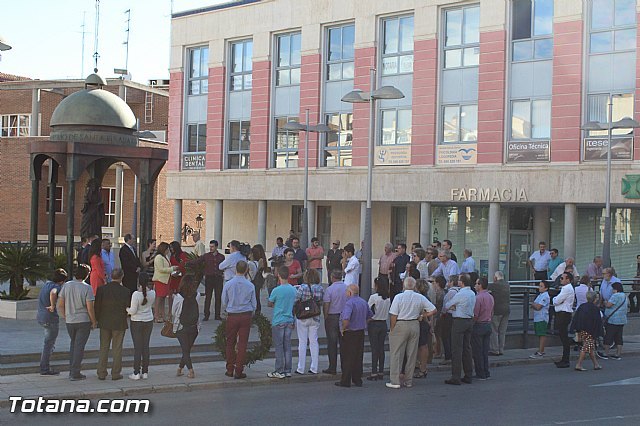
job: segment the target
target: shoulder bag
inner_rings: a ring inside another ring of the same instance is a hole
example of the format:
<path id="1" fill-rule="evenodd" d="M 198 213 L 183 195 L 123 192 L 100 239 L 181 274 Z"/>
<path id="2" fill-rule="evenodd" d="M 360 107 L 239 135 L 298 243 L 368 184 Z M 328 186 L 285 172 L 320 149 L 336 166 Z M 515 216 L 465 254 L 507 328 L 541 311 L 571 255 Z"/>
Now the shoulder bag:
<path id="1" fill-rule="evenodd" d="M 175 338 L 177 337 L 173 330 L 173 323 L 170 321 L 165 321 L 163 327 L 161 331 L 161 335 L 165 337 L 171 338 Z"/>
<path id="2" fill-rule="evenodd" d="M 314 297 L 313 292 L 311 285 L 307 284 L 311 295 L 310 299 L 303 301 L 298 301 L 294 307 L 294 311 L 296 318 L 301 320 L 315 317 L 321 314 L 319 306 Z"/>

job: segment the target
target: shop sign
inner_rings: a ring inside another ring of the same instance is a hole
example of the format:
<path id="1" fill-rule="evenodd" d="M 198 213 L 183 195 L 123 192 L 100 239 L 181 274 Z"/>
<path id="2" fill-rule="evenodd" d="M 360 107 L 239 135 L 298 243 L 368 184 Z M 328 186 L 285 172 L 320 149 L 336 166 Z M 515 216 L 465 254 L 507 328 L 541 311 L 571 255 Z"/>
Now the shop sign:
<path id="1" fill-rule="evenodd" d="M 437 164 L 444 165 L 453 165 L 468 164 L 473 165 L 477 164 L 477 144 L 445 144 L 437 146 Z"/>
<path id="2" fill-rule="evenodd" d="M 411 161 L 411 144 L 404 144 L 402 145 L 391 145 L 375 146 L 375 152 L 374 163 L 376 166 L 401 165 L 410 165 Z"/>
<path id="3" fill-rule="evenodd" d="M 522 141 L 524 142 L 509 142 L 507 145 L 507 162 L 513 163 L 526 162 L 550 162 L 550 141 L 532 141 L 528 142 Z"/>
<path id="4" fill-rule="evenodd" d="M 640 199 L 640 175 L 629 175 L 629 174 L 622 178 L 622 184 L 621 193 L 625 198 L 630 199 Z"/>
<path id="5" fill-rule="evenodd" d="M 182 160 L 182 170 L 201 170 L 205 169 L 205 164 L 206 158 L 205 154 L 184 154 Z"/>
<path id="6" fill-rule="evenodd" d="M 583 161 L 606 161 L 607 157 L 608 139 L 605 135 L 605 137 L 589 137 L 583 139 Z M 611 160 L 632 160 L 633 144 L 633 137 L 612 137 L 611 154 Z"/>
<path id="7" fill-rule="evenodd" d="M 451 188 L 450 195 L 450 201 L 492 202 L 501 202 L 528 201 L 527 195 L 524 188 L 478 188 L 473 187 L 469 188 Z"/>

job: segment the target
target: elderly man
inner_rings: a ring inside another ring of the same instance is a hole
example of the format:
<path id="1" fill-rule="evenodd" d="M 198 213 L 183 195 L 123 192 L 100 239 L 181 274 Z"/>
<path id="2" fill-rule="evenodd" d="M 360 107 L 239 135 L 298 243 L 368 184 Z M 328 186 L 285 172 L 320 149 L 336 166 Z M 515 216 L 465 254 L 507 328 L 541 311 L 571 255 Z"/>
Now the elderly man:
<path id="1" fill-rule="evenodd" d="M 608 302 L 613 293 L 612 284 L 616 282 L 620 283 L 621 281 L 615 276 L 615 272 L 613 268 L 605 268 L 603 271 L 603 278 L 600 287 L 601 304 Z"/>
<path id="2" fill-rule="evenodd" d="M 426 321 L 428 317 L 435 315 L 437 311 L 434 305 L 425 297 L 416 291 L 416 280 L 408 276 L 404 281 L 404 291 L 396 296 L 393 301 L 389 312 L 390 316 L 390 382 L 386 383 L 387 388 L 398 389 L 402 386 L 411 387 L 413 375 L 411 371 L 415 367 L 417 354 L 420 330 L 419 321 Z M 400 373 L 405 355 L 407 359 L 404 383 L 401 383 Z"/>
<path id="3" fill-rule="evenodd" d="M 342 280 L 342 271 L 338 269 L 330 272 L 330 277 L 331 283 L 323 294 L 323 310 L 325 321 L 325 326 L 327 341 L 327 348 L 329 364 L 328 368 L 322 371 L 327 374 L 335 375 L 337 370 L 337 364 L 338 348 L 340 341 L 340 316 L 346 303 L 347 299 L 346 293 L 347 287 Z"/>
<path id="4" fill-rule="evenodd" d="M 460 270 L 456 262 L 452 259 L 449 251 L 445 249 L 438 250 L 438 257 L 441 263 L 440 264 L 433 273 L 432 277 L 440 275 L 444 277 L 448 282 L 450 275 L 460 275 Z"/>
<path id="5" fill-rule="evenodd" d="M 529 258 L 528 262 L 532 269 L 534 273 L 534 279 L 538 281 L 547 279 L 547 270 L 549 262 L 551 259 L 551 255 L 546 249 L 546 243 L 542 241 L 539 244 L 539 251 L 533 252 Z"/>
<path id="6" fill-rule="evenodd" d="M 504 274 L 500 271 L 495 271 L 493 283 L 490 283 L 488 289 L 494 299 L 494 309 L 491 324 L 492 331 L 490 341 L 490 350 L 489 354 L 495 356 L 503 355 L 505 343 L 505 339 L 508 323 L 510 311 L 510 288 L 509 283 L 505 281 Z"/>
<path id="7" fill-rule="evenodd" d="M 476 265 L 476 263 L 472 256 L 472 250 L 470 249 L 464 249 L 463 253 L 464 259 L 464 260 L 461 267 L 460 268 L 461 273 L 471 273 L 476 271 L 477 270 Z"/>
<path id="8" fill-rule="evenodd" d="M 463 382 L 468 384 L 472 384 L 473 362 L 471 344 L 471 338 L 473 327 L 474 310 L 476 301 L 476 295 L 471 289 L 471 280 L 468 274 L 461 274 L 458 279 L 459 290 L 452 299 L 444 303 L 444 308 L 452 312 L 453 320 L 453 324 L 451 333 L 452 359 L 452 374 L 450 379 L 445 380 L 445 384 L 455 385 L 459 385 Z M 465 376 L 461 378 L 462 369 L 464 372 Z"/>
<path id="9" fill-rule="evenodd" d="M 490 337 L 492 333 L 491 324 L 494 306 L 494 299 L 487 290 L 488 288 L 488 282 L 486 278 L 482 277 L 477 280 L 475 286 L 477 294 L 474 309 L 474 322 L 472 334 L 472 344 L 473 358 L 476 376 L 480 380 L 485 380 L 490 377 L 488 357 Z"/>
<path id="10" fill-rule="evenodd" d="M 458 282 L 458 275 L 451 275 L 446 285 L 447 289 L 443 301 L 443 306 L 440 318 L 438 320 L 440 324 L 442 344 L 444 352 L 444 360 L 440 362 L 440 365 L 447 365 L 451 364 L 452 355 L 451 350 L 451 332 L 453 323 L 452 312 L 444 307 L 457 293 L 459 291 Z"/>
<path id="11" fill-rule="evenodd" d="M 390 268 L 396 256 L 395 252 L 393 250 L 393 245 L 390 243 L 386 243 L 384 246 L 384 251 L 383 255 L 379 258 L 379 276 L 383 276 L 389 279 Z"/>
<path id="12" fill-rule="evenodd" d="M 341 380 L 335 383 L 336 386 L 345 387 L 350 387 L 352 383 L 358 387 L 362 387 L 364 339 L 364 331 L 367 326 L 368 320 L 373 317 L 373 313 L 365 300 L 359 297 L 359 288 L 357 284 L 351 284 L 347 286 L 346 295 L 348 298 L 340 315 L 341 325 L 342 342 L 341 349 L 341 361 L 342 373 Z"/>
<path id="13" fill-rule="evenodd" d="M 587 270 L 587 274 L 591 280 L 598 279 L 603 279 L 603 260 L 601 256 L 596 256 L 591 264 L 588 265 Z"/>
<path id="14" fill-rule="evenodd" d="M 194 242 L 194 246 L 193 253 L 197 255 L 198 256 L 202 256 L 206 253 L 206 249 L 204 243 L 201 239 L 200 233 L 196 231 L 192 234 L 192 238 Z"/>
<path id="15" fill-rule="evenodd" d="M 572 257 L 567 257 L 564 262 L 560 263 L 551 276 L 550 279 L 555 281 L 556 279 L 564 273 L 569 266 L 573 267 L 573 271 L 572 275 L 575 277 L 579 277 L 580 275 L 575 264 L 575 259 Z"/>

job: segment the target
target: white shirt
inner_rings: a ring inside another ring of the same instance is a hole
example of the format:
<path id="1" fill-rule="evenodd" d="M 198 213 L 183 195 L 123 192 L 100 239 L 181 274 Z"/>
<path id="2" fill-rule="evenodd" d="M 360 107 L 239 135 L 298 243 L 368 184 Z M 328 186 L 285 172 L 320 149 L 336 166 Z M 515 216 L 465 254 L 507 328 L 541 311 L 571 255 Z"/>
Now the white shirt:
<path id="1" fill-rule="evenodd" d="M 126 309 L 131 316 L 131 321 L 135 321 L 146 322 L 153 321 L 153 314 L 152 309 L 155 299 L 155 290 L 147 290 L 147 301 L 145 305 L 142 305 L 144 297 L 143 293 L 140 291 L 135 291 L 132 296 L 131 301 L 131 306 Z"/>
<path id="2" fill-rule="evenodd" d="M 423 311 L 432 312 L 437 308 L 424 296 L 412 290 L 404 290 L 403 293 L 396 295 L 391 305 L 389 312 L 392 315 L 396 315 L 398 320 L 414 320 L 419 318 Z"/>
<path id="3" fill-rule="evenodd" d="M 476 269 L 476 263 L 474 259 L 470 256 L 464 260 L 460 269 L 461 273 L 470 273 L 475 271 Z"/>
<path id="4" fill-rule="evenodd" d="M 575 293 L 576 305 L 576 309 L 582 304 L 587 302 L 586 295 L 589 289 L 589 287 L 585 284 L 581 284 L 574 288 Z"/>
<path id="5" fill-rule="evenodd" d="M 344 283 L 347 285 L 354 284 L 358 285 L 359 277 L 359 273 L 360 265 L 358 260 L 355 255 L 349 258 L 347 266 L 345 268 L 345 276 Z"/>
<path id="6" fill-rule="evenodd" d="M 555 280 L 556 278 L 564 273 L 566 268 L 566 262 L 561 262 L 558 266 L 553 273 L 550 278 L 551 280 Z M 571 274 L 575 277 L 580 277 L 580 275 L 575 264 L 573 266 L 573 271 L 575 271 Z"/>
<path id="7" fill-rule="evenodd" d="M 573 286 L 570 284 L 565 284 L 562 288 L 559 294 L 553 298 L 553 304 L 556 312 L 564 312 L 573 313 L 573 305 L 575 298 L 575 292 Z"/>
<path id="8" fill-rule="evenodd" d="M 387 320 L 389 314 L 389 310 L 391 305 L 391 299 L 389 298 L 384 299 L 376 293 L 375 293 L 370 296 L 368 303 L 370 308 L 375 311 L 374 315 L 371 320 Z"/>
<path id="9" fill-rule="evenodd" d="M 550 260 L 551 260 L 551 256 L 549 251 L 546 250 L 541 254 L 539 250 L 535 252 L 530 256 L 529 260 L 533 262 L 534 268 L 537 271 L 546 271 Z"/>
<path id="10" fill-rule="evenodd" d="M 447 264 L 441 262 L 440 264 L 433 273 L 432 276 L 436 276 L 441 275 L 448 281 L 451 275 L 460 275 L 460 270 L 457 264 L 454 260 L 450 259 L 445 263 Z"/>

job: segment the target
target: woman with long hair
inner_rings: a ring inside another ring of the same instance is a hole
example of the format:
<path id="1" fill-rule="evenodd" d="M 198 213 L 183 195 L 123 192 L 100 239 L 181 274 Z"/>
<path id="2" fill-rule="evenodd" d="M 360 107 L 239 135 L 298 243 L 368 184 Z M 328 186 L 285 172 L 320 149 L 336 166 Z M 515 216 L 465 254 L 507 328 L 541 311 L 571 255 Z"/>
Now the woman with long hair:
<path id="1" fill-rule="evenodd" d="M 433 317 L 434 333 L 435 338 L 434 341 L 434 349 L 432 358 L 442 358 L 442 344 L 441 331 L 440 316 L 442 309 L 445 292 L 446 282 L 445 278 L 442 276 L 436 276 L 430 286 L 429 295 L 429 300 L 436 306 L 437 314 Z"/>
<path id="2" fill-rule="evenodd" d="M 306 365 L 307 340 L 308 339 L 311 356 L 311 364 L 308 372 L 311 374 L 318 374 L 319 351 L 318 338 L 318 330 L 320 326 L 320 315 L 311 318 L 301 319 L 296 318 L 296 328 L 299 344 L 298 348 L 299 358 L 296 374 L 304 374 Z M 324 290 L 320 284 L 320 277 L 317 270 L 310 268 L 303 274 L 303 284 L 296 286 L 296 302 L 306 302 L 313 298 L 319 307 L 323 300 Z"/>
<path id="3" fill-rule="evenodd" d="M 154 311 L 155 321 L 158 323 L 162 323 L 167 317 L 165 314 L 165 298 L 170 295 L 169 284 L 169 278 L 174 269 L 171 265 L 167 256 L 169 249 L 169 245 L 165 242 L 161 242 L 157 248 L 157 253 L 154 259 L 154 274 L 152 279 L 156 297 Z"/>
<path id="4" fill-rule="evenodd" d="M 174 271 L 171 274 L 169 281 L 169 293 L 168 298 L 169 310 L 171 312 L 174 296 L 179 290 L 181 281 L 186 272 L 186 263 L 188 259 L 187 253 L 183 251 L 179 242 L 178 241 L 174 241 L 169 244 L 170 254 L 170 264 L 174 267 Z"/>
<path id="5" fill-rule="evenodd" d="M 106 275 L 104 263 L 101 256 L 102 250 L 102 239 L 96 238 L 91 242 L 89 252 L 89 261 L 91 269 L 89 277 L 90 284 L 93 290 L 94 295 L 97 294 L 98 287 L 106 284 Z"/>
<path id="6" fill-rule="evenodd" d="M 249 277 L 250 281 L 254 284 L 257 304 L 256 312 L 261 312 L 260 292 L 264 284 L 264 278 L 263 273 L 267 267 L 267 261 L 264 248 L 261 244 L 257 244 L 252 247 L 250 257 L 251 260 L 248 263 L 249 268 L 248 269 Z"/>
<path id="7" fill-rule="evenodd" d="M 391 303 L 389 296 L 389 289 L 388 280 L 378 277 L 374 281 L 376 293 L 371 295 L 368 302 L 369 306 L 374 313 L 374 315 L 368 325 L 368 333 L 370 342 L 372 357 L 372 373 L 366 380 L 378 380 L 383 379 L 384 375 L 385 351 L 384 344 L 388 330 L 387 327 L 387 320 Z"/>
<path id="8" fill-rule="evenodd" d="M 150 283 L 147 273 L 141 272 L 138 277 L 138 289 L 132 294 L 130 306 L 127 311 L 131 318 L 130 324 L 131 334 L 134 346 L 134 372 L 128 377 L 133 380 L 147 379 L 150 354 L 149 348 L 151 333 L 153 329 L 153 316 L 152 307 L 155 301 L 155 290 L 149 289 Z"/>
<path id="9" fill-rule="evenodd" d="M 173 330 L 177 337 L 182 350 L 182 357 L 177 372 L 177 376 L 182 376 L 184 366 L 188 368 L 188 378 L 195 378 L 191 357 L 191 350 L 197 337 L 199 329 L 199 314 L 198 299 L 199 295 L 197 289 L 198 284 L 192 275 L 186 275 L 181 281 L 179 291 L 176 295 L 172 308 L 173 326 Z"/>

